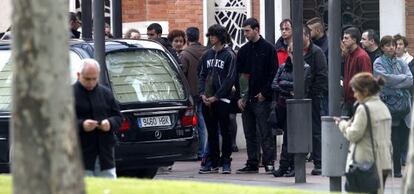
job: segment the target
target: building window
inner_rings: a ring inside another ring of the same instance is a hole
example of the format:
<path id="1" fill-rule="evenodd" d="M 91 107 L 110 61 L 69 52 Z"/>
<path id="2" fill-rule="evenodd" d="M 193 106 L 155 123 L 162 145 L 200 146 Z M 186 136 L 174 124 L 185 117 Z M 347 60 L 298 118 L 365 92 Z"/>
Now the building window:
<path id="1" fill-rule="evenodd" d="M 342 0 L 342 26 L 344 29 L 350 26 L 357 26 L 360 30 L 373 29 L 379 32 L 379 0 Z M 320 17 L 324 19 L 326 26 L 328 22 L 328 0 L 306 0 L 303 5 L 304 11 L 304 16 L 305 22 L 313 17 Z"/>

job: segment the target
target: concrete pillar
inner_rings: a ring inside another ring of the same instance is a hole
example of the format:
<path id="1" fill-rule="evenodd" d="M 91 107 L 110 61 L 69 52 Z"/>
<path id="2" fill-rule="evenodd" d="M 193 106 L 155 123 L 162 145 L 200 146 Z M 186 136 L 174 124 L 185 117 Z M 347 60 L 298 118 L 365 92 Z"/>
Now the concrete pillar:
<path id="1" fill-rule="evenodd" d="M 291 0 L 276 0 L 274 3 L 275 9 L 274 7 L 275 19 L 275 39 L 277 40 L 281 35 L 281 33 L 279 29 L 279 25 L 282 20 L 286 18 L 291 18 L 290 15 L 290 4 Z"/>
<path id="2" fill-rule="evenodd" d="M 379 5 L 380 11 L 379 9 L 380 17 L 380 37 L 384 36 L 385 35 L 394 35 L 400 33 L 401 35 L 405 35 L 406 33 L 405 0 L 381 0 L 379 1 Z"/>

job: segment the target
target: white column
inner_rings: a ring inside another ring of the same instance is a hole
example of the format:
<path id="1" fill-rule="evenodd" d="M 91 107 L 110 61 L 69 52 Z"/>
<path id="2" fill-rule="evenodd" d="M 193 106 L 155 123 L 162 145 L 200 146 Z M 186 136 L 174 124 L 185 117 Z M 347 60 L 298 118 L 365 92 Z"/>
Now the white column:
<path id="1" fill-rule="evenodd" d="M 76 0 L 70 0 L 69 3 L 69 12 L 76 12 Z"/>
<path id="2" fill-rule="evenodd" d="M 381 37 L 385 35 L 394 35 L 400 33 L 401 35 L 405 35 L 406 33 L 405 6 L 405 0 L 380 0 L 379 6 L 380 8 L 380 35 Z"/>
<path id="3" fill-rule="evenodd" d="M 260 0 L 260 20 L 259 18 L 260 22 L 260 34 L 264 37 L 262 38 L 266 38 L 265 31 L 266 33 L 265 18 L 265 0 Z"/>
<path id="4" fill-rule="evenodd" d="M 0 21 L 0 32 L 3 32 L 7 30 L 11 24 L 11 20 L 12 4 L 11 5 L 12 1 L 10 0 L 4 0 L 4 2 L 2 2 L 2 11 L 0 13 L 0 18 L 3 18 Z"/>
<path id="5" fill-rule="evenodd" d="M 279 29 L 279 25 L 282 20 L 288 18 L 290 18 L 290 1 L 292 0 L 275 0 L 275 39 L 277 40 L 281 35 L 281 33 Z"/>
<path id="6" fill-rule="evenodd" d="M 209 20 L 208 10 L 212 10 L 210 6 L 211 2 L 209 4 L 209 0 L 203 0 L 203 31 L 201 32 L 199 32 L 203 34 L 203 39 L 204 45 L 207 45 L 208 40 L 206 36 L 204 36 L 207 32 L 207 30 L 209 26 L 210 25 Z M 212 15 L 214 20 L 214 14 L 209 14 Z M 214 7 L 214 4 L 213 5 Z"/>

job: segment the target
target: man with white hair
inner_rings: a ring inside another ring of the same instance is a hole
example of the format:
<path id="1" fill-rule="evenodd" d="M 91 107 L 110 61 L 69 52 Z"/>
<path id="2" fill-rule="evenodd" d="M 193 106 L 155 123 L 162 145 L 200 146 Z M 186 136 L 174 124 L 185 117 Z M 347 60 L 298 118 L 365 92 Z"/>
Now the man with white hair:
<path id="1" fill-rule="evenodd" d="M 115 140 L 113 131 L 118 129 L 121 124 L 122 118 L 119 107 L 111 91 L 107 88 L 99 84 L 98 85 L 100 67 L 97 61 L 93 59 L 83 59 L 80 63 L 79 73 L 77 72 L 78 79 L 74 86 L 75 105 L 78 130 L 80 138 L 85 171 L 86 176 L 95 176 L 111 178 L 116 178 L 115 162 L 114 157 L 114 150 Z"/>

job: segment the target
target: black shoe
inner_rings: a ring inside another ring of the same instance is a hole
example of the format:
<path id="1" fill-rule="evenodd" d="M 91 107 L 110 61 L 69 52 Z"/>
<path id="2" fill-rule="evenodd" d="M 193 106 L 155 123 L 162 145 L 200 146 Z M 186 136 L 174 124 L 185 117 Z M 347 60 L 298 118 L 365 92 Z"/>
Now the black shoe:
<path id="1" fill-rule="evenodd" d="M 321 168 L 316 167 L 311 171 L 311 175 L 321 175 Z"/>
<path id="2" fill-rule="evenodd" d="M 238 152 L 239 150 L 237 146 L 235 145 L 233 146 L 232 147 L 232 152 Z"/>
<path id="3" fill-rule="evenodd" d="M 283 177 L 286 173 L 287 175 L 287 170 L 284 170 L 280 168 L 278 169 L 273 171 L 272 173 L 274 177 Z"/>
<path id="4" fill-rule="evenodd" d="M 397 173 L 394 172 L 394 177 L 397 178 L 401 178 L 402 176 L 401 172 Z"/>
<path id="5" fill-rule="evenodd" d="M 295 173 L 294 169 L 289 171 L 285 174 L 284 173 L 284 177 L 295 177 Z"/>
<path id="6" fill-rule="evenodd" d="M 203 167 L 202 165 L 200 169 L 199 170 L 199 174 L 208 174 L 217 173 L 219 172 L 219 168 L 217 167 L 212 166 L 212 165 L 211 161 L 208 161 Z"/>
<path id="7" fill-rule="evenodd" d="M 244 168 L 240 169 L 239 169 L 235 172 L 238 174 L 245 174 L 254 173 L 258 173 L 258 167 L 256 166 L 246 165 Z"/>
<path id="8" fill-rule="evenodd" d="M 231 174 L 231 163 L 223 163 L 222 172 L 222 174 Z"/>
<path id="9" fill-rule="evenodd" d="M 272 174 L 272 173 L 274 170 L 274 166 L 272 165 L 266 165 L 265 167 L 264 165 L 265 171 L 265 173 L 268 174 Z"/>
<path id="10" fill-rule="evenodd" d="M 283 133 L 283 129 L 278 128 L 275 130 L 275 134 L 278 136 L 279 135 L 283 135 L 284 131 Z"/>

